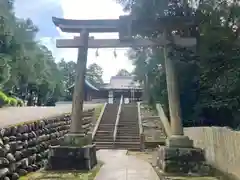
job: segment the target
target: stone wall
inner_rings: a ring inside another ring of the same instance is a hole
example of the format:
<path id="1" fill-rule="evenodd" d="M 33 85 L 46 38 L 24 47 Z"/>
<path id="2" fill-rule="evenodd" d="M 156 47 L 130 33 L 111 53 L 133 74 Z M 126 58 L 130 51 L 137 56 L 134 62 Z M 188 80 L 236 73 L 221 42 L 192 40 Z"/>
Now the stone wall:
<path id="1" fill-rule="evenodd" d="M 0 131 L 0 179 L 8 180 L 12 180 L 19 179 L 20 176 L 23 176 L 30 172 L 32 172 L 44 167 L 47 163 L 48 153 L 50 145 L 59 145 L 64 135 L 68 132 L 70 125 L 70 115 L 61 115 L 61 116 L 49 118 L 41 120 L 35 121 L 25 124 L 15 125 L 10 127 L 2 128 Z M 92 109 L 84 112 L 83 125 L 85 132 L 88 133 L 91 131 L 93 125 L 92 122 L 94 113 L 94 109 Z"/>
<path id="2" fill-rule="evenodd" d="M 185 128 L 184 130 L 185 134 L 189 136 L 190 138 L 194 140 L 194 145 L 197 147 L 204 148 L 206 153 L 206 158 L 208 162 L 209 163 L 214 167 L 220 170 L 225 173 L 230 174 L 239 178 L 240 180 L 240 132 L 234 131 L 230 129 L 223 127 L 196 127 L 192 128 Z"/>

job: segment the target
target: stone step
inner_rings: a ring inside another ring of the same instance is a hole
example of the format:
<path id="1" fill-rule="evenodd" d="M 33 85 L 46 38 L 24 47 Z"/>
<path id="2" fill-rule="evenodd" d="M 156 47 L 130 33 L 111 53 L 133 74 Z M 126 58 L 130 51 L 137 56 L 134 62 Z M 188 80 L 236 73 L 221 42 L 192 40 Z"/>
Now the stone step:
<path id="1" fill-rule="evenodd" d="M 99 135 L 95 135 L 95 138 L 108 137 L 113 137 L 113 134 L 100 135 L 98 134 Z"/>
<path id="2" fill-rule="evenodd" d="M 107 146 L 103 145 L 96 145 L 96 150 L 107 149 L 114 149 L 114 147 L 112 146 L 105 145 Z"/>
<path id="3" fill-rule="evenodd" d="M 97 142 L 113 142 L 113 137 L 97 137 L 99 138 L 94 138 L 94 141 Z"/>
<path id="4" fill-rule="evenodd" d="M 101 121 L 99 125 L 100 126 L 115 126 L 115 123 L 104 123 Z"/>
<path id="5" fill-rule="evenodd" d="M 118 149 L 122 149 L 135 150 L 140 150 L 140 142 L 115 142 L 114 147 L 114 148 Z"/>
<path id="6" fill-rule="evenodd" d="M 138 130 L 139 128 L 139 126 L 134 125 L 136 126 L 129 126 L 125 125 L 127 126 L 118 126 L 119 129 L 134 129 Z"/>
<path id="7" fill-rule="evenodd" d="M 140 139 L 126 139 L 116 138 L 116 142 L 140 142 Z"/>
<path id="8" fill-rule="evenodd" d="M 126 125 L 122 126 L 124 125 L 120 126 L 118 124 L 118 128 L 129 129 L 129 128 L 134 129 L 139 129 L 139 126 L 138 125 L 134 125 L 128 126 L 130 125 Z"/>
<path id="9" fill-rule="evenodd" d="M 115 145 L 140 145 L 140 142 L 115 142 Z"/>
<path id="10" fill-rule="evenodd" d="M 125 139 L 139 139 L 141 138 L 137 135 L 135 136 L 123 135 L 118 135 L 118 133 L 116 138 Z"/>
<path id="11" fill-rule="evenodd" d="M 137 132 L 126 132 L 118 131 L 117 134 L 117 136 L 139 136 L 139 133 Z"/>
<path id="12" fill-rule="evenodd" d="M 119 125 L 123 125 L 127 124 L 132 125 L 138 125 L 138 121 L 137 120 L 131 121 L 123 121 L 122 118 L 120 122 L 119 120 Z"/>
<path id="13" fill-rule="evenodd" d="M 98 127 L 98 129 L 100 129 L 105 128 L 106 130 L 106 128 L 111 129 L 112 129 L 116 126 L 114 125 L 101 125 L 101 123 Z"/>
<path id="14" fill-rule="evenodd" d="M 114 142 L 94 142 L 96 145 L 96 147 L 104 147 L 113 148 L 114 146 Z"/>
<path id="15" fill-rule="evenodd" d="M 95 137 L 97 137 L 100 136 L 98 137 L 105 136 L 113 136 L 113 132 L 97 132 L 95 135 Z"/>
<path id="16" fill-rule="evenodd" d="M 114 142 L 116 143 L 112 142 L 95 142 L 96 146 L 96 149 L 121 149 L 136 150 L 140 150 L 140 142 Z"/>
<path id="17" fill-rule="evenodd" d="M 98 132 L 95 133 L 104 133 L 102 134 L 113 132 L 113 130 L 100 130 L 102 129 L 96 131 Z"/>
<path id="18" fill-rule="evenodd" d="M 97 150 L 102 149 L 114 149 L 114 145 L 112 144 L 100 144 L 94 143 L 96 144 L 96 148 Z"/>
<path id="19" fill-rule="evenodd" d="M 132 134 L 139 135 L 139 132 L 135 131 L 121 131 L 119 128 L 117 132 L 118 134 L 127 135 L 131 135 Z"/>
<path id="20" fill-rule="evenodd" d="M 124 128 L 118 128 L 117 127 L 118 131 L 127 132 L 138 132 L 139 130 L 135 128 L 128 128 L 130 129 Z"/>
<path id="21" fill-rule="evenodd" d="M 112 131 L 113 133 L 114 129 L 115 128 L 111 128 L 101 127 L 103 128 L 98 128 L 97 132 L 100 131 L 107 131 L 108 132 Z"/>

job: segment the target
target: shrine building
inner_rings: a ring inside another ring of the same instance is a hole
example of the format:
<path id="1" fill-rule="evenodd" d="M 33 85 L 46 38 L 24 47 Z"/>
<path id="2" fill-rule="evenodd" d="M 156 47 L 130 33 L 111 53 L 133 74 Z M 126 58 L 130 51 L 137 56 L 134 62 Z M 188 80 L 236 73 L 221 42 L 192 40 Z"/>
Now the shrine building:
<path id="1" fill-rule="evenodd" d="M 106 102 L 111 103 L 119 101 L 121 97 L 122 94 L 123 96 L 125 104 L 126 103 L 140 101 L 142 97 L 143 90 L 139 83 L 135 82 L 133 76 L 112 76 L 109 83 L 104 84 L 98 88 L 91 84 L 89 81 L 85 80 L 84 91 L 84 100 L 86 101 L 101 102 Z M 69 87 L 69 91 L 73 92 L 74 86 L 75 85 L 73 85 Z"/>

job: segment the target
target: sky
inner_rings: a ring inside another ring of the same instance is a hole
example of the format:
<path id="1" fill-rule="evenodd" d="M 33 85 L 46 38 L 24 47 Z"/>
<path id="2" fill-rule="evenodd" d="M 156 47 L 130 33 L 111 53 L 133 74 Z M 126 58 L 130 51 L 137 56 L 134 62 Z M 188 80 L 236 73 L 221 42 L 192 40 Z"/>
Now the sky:
<path id="1" fill-rule="evenodd" d="M 23 18 L 31 18 L 35 24 L 39 27 L 39 32 L 37 38 L 52 51 L 53 55 L 56 59 L 57 62 L 63 58 L 67 61 L 76 61 L 77 57 L 77 49 L 57 49 L 55 43 L 55 39 L 66 38 L 72 38 L 77 34 L 64 33 L 59 30 L 53 25 L 52 20 L 52 16 L 70 19 L 112 19 L 117 18 L 121 15 L 123 15 L 122 7 L 114 2 L 114 0 L 38 0 L 34 1 L 30 0 L 16 0 L 15 6 L 16 16 Z M 99 49 L 98 52 L 99 56 L 95 57 L 96 49 L 89 49 L 88 54 L 88 65 L 92 63 L 96 63 L 103 68 L 103 78 L 104 82 L 109 82 L 111 76 L 114 76 L 121 69 L 126 69 L 129 71 L 133 71 L 133 66 L 126 56 L 127 48 L 116 49 L 117 57 L 114 57 L 114 51 L 113 47 L 108 49 Z M 94 36 L 95 38 L 104 39 L 118 38 L 118 34 L 110 33 L 103 33 L 101 34 L 90 34 L 90 36 Z"/>

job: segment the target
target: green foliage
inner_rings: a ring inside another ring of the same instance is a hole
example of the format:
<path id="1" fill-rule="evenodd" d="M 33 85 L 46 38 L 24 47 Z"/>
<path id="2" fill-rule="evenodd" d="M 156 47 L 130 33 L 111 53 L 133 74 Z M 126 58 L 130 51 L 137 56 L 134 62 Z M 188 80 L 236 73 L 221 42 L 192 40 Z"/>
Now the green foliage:
<path id="1" fill-rule="evenodd" d="M 20 105 L 18 106 L 23 106 L 24 103 L 23 102 L 21 99 L 17 99 L 13 97 L 8 97 L 4 92 L 0 91 L 0 105 L 3 106 L 15 106 Z"/>
<path id="2" fill-rule="evenodd" d="M 6 94 L 1 91 L 0 92 L 0 101 L 4 104 L 2 105 L 7 104 L 8 104 L 8 98 Z"/>
<path id="3" fill-rule="evenodd" d="M 92 64 L 90 64 L 87 69 L 86 78 L 89 82 L 95 86 L 99 87 L 99 86 L 103 84 L 103 78 L 102 80 L 103 71 L 101 67 L 98 64 L 94 63 Z"/>
<path id="4" fill-rule="evenodd" d="M 18 102 L 17 99 L 10 97 L 8 99 L 9 103 L 7 103 L 11 106 L 17 106 Z"/>
<path id="5" fill-rule="evenodd" d="M 23 101 L 18 99 L 17 102 L 17 106 L 23 106 L 24 104 L 24 102 Z"/>
<path id="6" fill-rule="evenodd" d="M 48 98 L 48 97 L 53 96 L 57 99 L 64 94 L 64 86 L 62 81 L 63 75 L 61 71 L 55 62 L 51 52 L 48 48 L 38 43 L 35 38 L 38 29 L 30 19 L 20 19 L 15 16 L 13 2 L 15 2 L 10 0 L 0 1 L 0 87 L 7 92 L 12 91 L 15 95 L 29 100 L 30 105 L 34 96 L 37 96 L 38 100 L 38 104 L 44 104 Z"/>
<path id="7" fill-rule="evenodd" d="M 183 12 L 191 12 L 193 18 L 199 22 L 198 31 L 192 32 L 197 39 L 197 47 L 193 49 L 188 49 L 172 46 L 169 56 L 173 59 L 176 69 L 181 102 L 183 120 L 185 124 L 190 122 L 191 125 L 200 124 L 199 117 L 200 115 L 212 120 L 212 125 L 226 125 L 234 127 L 239 126 L 240 91 L 240 25 L 240 4 L 236 1 L 226 1 L 228 0 L 218 1 L 208 0 L 200 1 L 193 6 L 190 3 L 188 8 L 183 9 L 184 4 L 177 0 L 165 0 L 161 1 L 151 0 L 118 0 L 119 3 L 129 12 L 137 18 L 158 18 L 162 16 L 182 16 Z M 149 98 L 152 104 L 159 100 L 163 105 L 165 110 L 168 111 L 167 97 L 166 78 L 164 66 L 164 58 L 161 48 L 149 49 L 138 48 L 130 51 L 128 55 L 135 66 L 134 74 L 136 75 L 136 79 L 147 84 L 145 91 L 148 90 Z M 162 32 L 139 32 L 138 36 L 156 37 Z M 177 28 L 174 32 L 180 32 Z"/>

